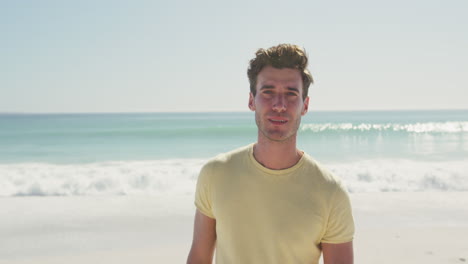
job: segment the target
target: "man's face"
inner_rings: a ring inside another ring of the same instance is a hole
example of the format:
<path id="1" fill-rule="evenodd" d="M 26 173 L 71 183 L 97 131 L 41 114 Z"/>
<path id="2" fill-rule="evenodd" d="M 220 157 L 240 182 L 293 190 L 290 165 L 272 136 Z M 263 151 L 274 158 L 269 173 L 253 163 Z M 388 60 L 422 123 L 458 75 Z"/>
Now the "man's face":
<path id="1" fill-rule="evenodd" d="M 249 108 L 255 112 L 255 117 L 259 132 L 259 137 L 273 141 L 285 141 L 295 139 L 300 124 L 301 118 L 308 110 L 309 98 L 303 99 L 303 87 L 302 78 L 299 70 L 287 68 L 279 69 L 270 66 L 266 66 L 257 76 L 256 95 L 250 94 L 249 101 Z"/>

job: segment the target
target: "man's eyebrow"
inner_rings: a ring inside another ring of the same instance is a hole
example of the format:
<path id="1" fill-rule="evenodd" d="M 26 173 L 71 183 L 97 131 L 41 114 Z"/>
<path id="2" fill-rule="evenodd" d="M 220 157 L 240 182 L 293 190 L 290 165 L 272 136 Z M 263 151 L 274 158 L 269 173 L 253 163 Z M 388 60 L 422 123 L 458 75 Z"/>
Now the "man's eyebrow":
<path id="1" fill-rule="evenodd" d="M 299 93 L 299 89 L 295 87 L 288 87 L 287 89 L 291 91 L 295 91 L 295 92 Z"/>
<path id="2" fill-rule="evenodd" d="M 260 88 L 260 90 L 267 89 L 274 89 L 274 86 L 272 85 L 262 85 Z"/>

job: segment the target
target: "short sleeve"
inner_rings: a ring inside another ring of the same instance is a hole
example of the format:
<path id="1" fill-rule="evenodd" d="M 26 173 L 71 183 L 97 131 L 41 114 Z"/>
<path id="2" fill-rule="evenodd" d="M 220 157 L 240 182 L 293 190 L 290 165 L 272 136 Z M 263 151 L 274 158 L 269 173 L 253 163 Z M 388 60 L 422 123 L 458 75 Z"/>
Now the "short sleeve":
<path id="1" fill-rule="evenodd" d="M 212 211 L 211 186 L 212 185 L 211 178 L 211 171 L 207 163 L 201 170 L 198 177 L 195 196 L 195 205 L 200 212 L 207 216 L 211 218 L 215 218 Z"/>
<path id="2" fill-rule="evenodd" d="M 355 230 L 350 199 L 348 194 L 343 186 L 339 185 L 336 189 L 334 194 L 332 200 L 328 221 L 325 233 L 321 241 L 323 243 L 330 243 L 334 244 L 343 243 L 349 242 L 353 240 Z"/>

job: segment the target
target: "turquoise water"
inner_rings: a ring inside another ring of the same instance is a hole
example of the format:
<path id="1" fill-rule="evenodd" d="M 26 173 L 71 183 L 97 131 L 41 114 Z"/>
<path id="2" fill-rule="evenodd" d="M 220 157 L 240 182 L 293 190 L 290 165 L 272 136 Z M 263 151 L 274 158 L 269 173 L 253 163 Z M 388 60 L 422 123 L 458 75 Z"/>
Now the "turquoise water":
<path id="1" fill-rule="evenodd" d="M 238 113 L 130 113 L 112 114 L 0 114 L 0 196 L 101 195 L 158 195 L 192 197 L 199 170 L 207 159 L 219 153 L 255 142 L 257 132 L 253 112 Z M 350 192 L 423 191 L 468 191 L 468 110 L 454 111 L 311 112 L 303 118 L 298 134 L 298 146 L 316 159 L 345 181 Z"/>
<path id="2" fill-rule="evenodd" d="M 206 158 L 225 151 L 254 142 L 256 138 L 256 129 L 253 113 L 143 113 L 135 114 L 0 114 L 0 163 L 33 162 L 66 163 L 82 163 L 119 160 L 140 160 L 186 158 Z M 347 160 L 382 157 L 395 157 L 415 159 L 460 159 L 468 156 L 468 111 L 383 111 L 379 112 L 310 112 L 303 120 L 298 142 L 300 148 L 321 159 L 330 160 Z"/>
<path id="3" fill-rule="evenodd" d="M 208 157 L 221 151 L 252 142 L 255 138 L 255 126 L 248 113 L 190 113 L 186 114 L 172 113 L 152 113 L 148 114 L 82 114 L 36 115 L 0 115 L 0 162 L 26 162 L 35 161 L 57 163 L 80 163 L 119 160 L 136 160 Z"/>

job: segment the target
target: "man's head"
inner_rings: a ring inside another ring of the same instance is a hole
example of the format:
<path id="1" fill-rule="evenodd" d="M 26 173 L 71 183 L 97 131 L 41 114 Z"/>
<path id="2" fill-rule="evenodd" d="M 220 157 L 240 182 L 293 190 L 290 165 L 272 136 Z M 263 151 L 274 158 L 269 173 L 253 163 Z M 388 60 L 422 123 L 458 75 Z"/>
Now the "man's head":
<path id="1" fill-rule="evenodd" d="M 308 59 L 304 51 L 297 46 L 288 44 L 282 44 L 265 50 L 261 49 L 258 50 L 255 58 L 251 60 L 248 72 L 251 87 L 251 91 L 249 97 L 249 109 L 255 112 L 255 118 L 259 134 L 259 141 L 265 141 L 288 142 L 295 143 L 296 135 L 301 121 L 301 117 L 308 112 L 309 98 L 307 95 L 308 88 L 312 82 L 312 78 L 306 67 Z"/>
<path id="2" fill-rule="evenodd" d="M 258 75 L 264 67 L 269 66 L 279 69 L 287 68 L 296 69 L 301 73 L 303 90 L 302 92 L 303 100 L 308 96 L 308 90 L 311 83 L 313 83 L 313 79 L 307 68 L 308 64 L 308 58 L 306 53 L 303 49 L 296 45 L 288 44 L 281 44 L 276 46 L 266 49 L 259 49 L 256 53 L 256 57 L 251 60 L 247 72 L 250 84 L 250 90 L 254 97 L 257 91 L 256 92 L 257 79 Z"/>

